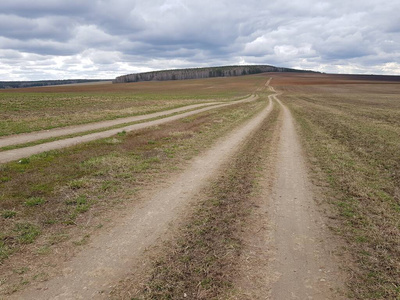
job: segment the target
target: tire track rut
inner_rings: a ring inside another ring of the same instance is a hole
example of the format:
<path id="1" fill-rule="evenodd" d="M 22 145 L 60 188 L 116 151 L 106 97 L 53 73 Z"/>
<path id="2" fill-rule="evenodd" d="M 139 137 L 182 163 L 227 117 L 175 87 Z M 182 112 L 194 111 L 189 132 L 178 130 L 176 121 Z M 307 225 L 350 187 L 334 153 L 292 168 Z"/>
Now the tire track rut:
<path id="1" fill-rule="evenodd" d="M 273 97 L 281 107 L 283 115 L 283 120 L 277 154 L 275 179 L 273 184 L 271 204 L 269 210 L 269 216 L 272 228 L 271 236 L 272 260 L 269 273 L 272 274 L 271 299 L 345 299 L 337 292 L 344 289 L 344 277 L 338 266 L 338 260 L 333 254 L 336 247 L 331 240 L 331 234 L 326 227 L 323 217 L 314 200 L 313 188 L 308 178 L 306 165 L 301 146 L 290 111 L 278 98 L 276 93 Z"/>
<path id="2" fill-rule="evenodd" d="M 258 99 L 258 95 L 253 95 L 245 99 L 232 102 L 214 105 L 210 107 L 200 108 L 194 111 L 185 112 L 180 114 L 167 117 L 160 119 L 127 126 L 125 127 L 98 132 L 76 137 L 68 138 L 61 140 L 50 142 L 28 147 L 0 152 L 0 163 L 5 163 L 47 151 L 60 149 L 95 140 L 110 137 L 122 131 L 126 131 L 127 132 L 159 125 L 172 121 L 173 121 L 206 111 L 231 105 L 252 101 Z M 164 112 L 158 114 L 163 115 Z"/>
<path id="3" fill-rule="evenodd" d="M 178 219 L 180 215 L 184 213 L 199 191 L 216 175 L 221 165 L 228 161 L 250 133 L 257 129 L 272 110 L 273 104 L 269 100 L 269 105 L 260 113 L 242 126 L 219 141 L 210 149 L 195 159 L 187 169 L 173 180 L 169 186 L 159 191 L 138 208 L 130 210 L 125 218 L 109 231 L 94 238 L 89 248 L 81 252 L 69 262 L 63 266 L 61 275 L 39 285 L 28 289 L 23 292 L 13 295 L 10 299 L 98 299 L 107 298 L 107 291 L 111 282 L 115 282 L 127 275 L 132 270 L 141 266 L 141 258 L 146 248 L 155 244 L 169 231 L 168 225 Z"/>

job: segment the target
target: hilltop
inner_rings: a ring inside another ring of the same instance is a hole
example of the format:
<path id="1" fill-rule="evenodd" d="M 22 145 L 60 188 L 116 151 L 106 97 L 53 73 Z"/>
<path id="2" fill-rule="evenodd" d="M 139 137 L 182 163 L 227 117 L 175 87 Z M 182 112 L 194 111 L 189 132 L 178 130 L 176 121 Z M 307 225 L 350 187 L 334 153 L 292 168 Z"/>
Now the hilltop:
<path id="1" fill-rule="evenodd" d="M 268 72 L 313 72 L 311 71 L 299 70 L 295 69 L 278 67 L 267 65 L 245 65 L 241 66 L 225 66 L 215 67 L 199 68 L 179 69 L 156 71 L 142 73 L 130 74 L 117 77 L 112 83 L 140 82 L 138 81 L 156 81 L 177 80 L 194 79 L 216 77 L 226 77 L 246 75 Z"/>

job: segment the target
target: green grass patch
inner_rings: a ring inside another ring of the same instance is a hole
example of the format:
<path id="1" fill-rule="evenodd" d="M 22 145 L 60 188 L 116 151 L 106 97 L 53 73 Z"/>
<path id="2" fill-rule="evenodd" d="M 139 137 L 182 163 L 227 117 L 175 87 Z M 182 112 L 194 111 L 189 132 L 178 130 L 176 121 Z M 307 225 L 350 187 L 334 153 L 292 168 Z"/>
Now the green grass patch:
<path id="1" fill-rule="evenodd" d="M 3 210 L 1 214 L 4 219 L 9 219 L 14 218 L 17 214 L 18 213 L 14 210 Z"/>
<path id="2" fill-rule="evenodd" d="M 30 198 L 24 202 L 25 205 L 30 207 L 37 206 L 41 205 L 45 203 L 45 199 L 44 199 L 40 197 L 33 197 L 31 198 Z"/>
<path id="3" fill-rule="evenodd" d="M 41 232 L 38 226 L 26 222 L 24 223 L 16 223 L 14 229 L 14 230 L 17 235 L 16 237 L 18 241 L 22 244 L 29 244 L 35 241 L 35 240 L 39 235 Z"/>

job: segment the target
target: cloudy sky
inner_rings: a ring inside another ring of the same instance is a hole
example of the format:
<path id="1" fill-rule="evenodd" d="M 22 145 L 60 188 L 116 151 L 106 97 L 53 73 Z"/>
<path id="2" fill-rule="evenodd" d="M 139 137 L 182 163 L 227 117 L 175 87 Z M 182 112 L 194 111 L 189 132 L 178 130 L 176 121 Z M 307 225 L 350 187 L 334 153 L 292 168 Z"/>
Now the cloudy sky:
<path id="1" fill-rule="evenodd" d="M 269 64 L 278 66 L 308 69 L 326 72 L 345 73 L 400 74 L 400 0 L 332 0 L 328 1 L 304 0 L 85 0 L 0 0 L 0 80 L 24 80 L 86 78 L 110 78 L 129 73 L 172 68 L 212 66 L 239 64 Z"/>

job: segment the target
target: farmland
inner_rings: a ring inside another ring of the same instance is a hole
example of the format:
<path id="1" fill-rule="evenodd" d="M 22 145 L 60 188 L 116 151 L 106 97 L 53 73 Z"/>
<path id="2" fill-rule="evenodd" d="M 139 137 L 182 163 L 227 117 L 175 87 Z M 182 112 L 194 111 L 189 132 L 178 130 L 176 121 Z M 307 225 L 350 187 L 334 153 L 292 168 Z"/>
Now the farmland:
<path id="1" fill-rule="evenodd" d="M 2 292 L 10 293 L 21 288 L 44 269 L 48 272 L 41 262 L 25 264 L 26 260 L 35 261 L 35 257 L 46 257 L 47 262 L 57 258 L 56 252 L 63 251 L 72 255 L 86 239 L 98 229 L 106 225 L 107 213 L 138 201 L 140 192 L 180 170 L 191 157 L 209 145 L 217 138 L 234 128 L 257 112 L 265 106 L 265 95 L 262 100 L 239 104 L 192 116 L 162 126 L 143 130 L 130 134 L 121 131 L 117 136 L 58 151 L 45 152 L 22 160 L 1 165 L 1 198 L 0 202 L 2 214 L 1 223 L 1 245 L 2 274 L 9 274 L 9 278 L 2 287 Z M 171 86 L 166 87 L 164 83 L 154 89 L 145 84 L 144 90 L 149 89 L 148 97 L 157 99 L 161 107 L 166 107 L 162 97 L 183 98 L 182 103 L 191 103 L 185 98 L 209 101 L 234 100 L 248 94 L 256 88 L 262 88 L 265 78 L 250 78 L 244 83 L 238 84 L 234 81 L 218 80 L 211 82 L 199 82 L 194 81 L 176 84 L 175 89 L 177 95 L 171 94 Z M 39 94 L 53 93 L 57 90 L 57 97 L 65 97 L 64 93 L 75 93 L 76 87 L 52 87 L 41 90 Z M 112 93 L 102 97 L 111 102 L 116 93 Z M 17 92 L 17 96 L 27 93 L 29 101 L 32 94 L 28 91 Z M 82 87 L 86 89 L 99 89 L 98 85 Z M 116 85 L 100 86 L 106 90 Z M 189 86 L 190 91 L 183 92 L 184 86 Z M 12 270 L 25 270 L 22 275 Z M 32 111 L 39 114 L 40 110 Z M 118 85 L 123 89 L 128 87 Z M 200 86 L 199 92 L 195 89 Z"/>
<path id="2" fill-rule="evenodd" d="M 283 92 L 282 98 L 290 107 L 299 123 L 314 174 L 314 180 L 324 187 L 328 203 L 334 207 L 330 227 L 347 240 L 346 249 L 356 261 L 348 267 L 352 275 L 349 285 L 353 296 L 358 299 L 396 299 L 400 294 L 400 263 L 400 145 L 400 83 L 369 81 L 351 81 L 335 83 L 344 79 L 338 76 L 330 82 L 313 84 L 319 78 L 291 78 L 282 78 L 280 87 L 277 77 L 277 88 Z"/>
<path id="3" fill-rule="evenodd" d="M 87 85 L 47 87 L 5 90 L 0 90 L 0 105 L 2 109 L 0 113 L 0 136 L 8 135 L 92 122 L 144 114 L 193 104 L 211 101 L 225 101 L 240 98 L 252 93 L 260 83 L 260 78 L 254 77 L 249 77 L 243 81 L 239 79 L 201 80 L 181 81 L 164 83 L 158 82 L 150 82 L 135 84 L 114 85 L 110 83 Z"/>
<path id="4" fill-rule="evenodd" d="M 291 295 L 304 299 L 397 299 L 400 294 L 400 217 L 400 84 L 396 78 L 298 73 L 267 73 L 258 75 L 195 80 L 66 86 L 0 91 L 0 101 L 6 109 L 1 118 L 2 138 L 15 134 L 145 114 L 198 103 L 222 102 L 229 105 L 215 107 L 183 117 L 152 125 L 149 120 L 143 120 L 143 127 L 129 132 L 121 130 L 112 136 L 61 149 L 44 152 L 0 165 L 0 274 L 0 295 L 12 299 L 68 297 L 72 295 L 118 299 L 179 299 L 183 297 L 198 299 L 224 298 L 237 299 L 285 299 Z M 245 98 L 257 94 L 243 102 L 231 101 Z"/>

